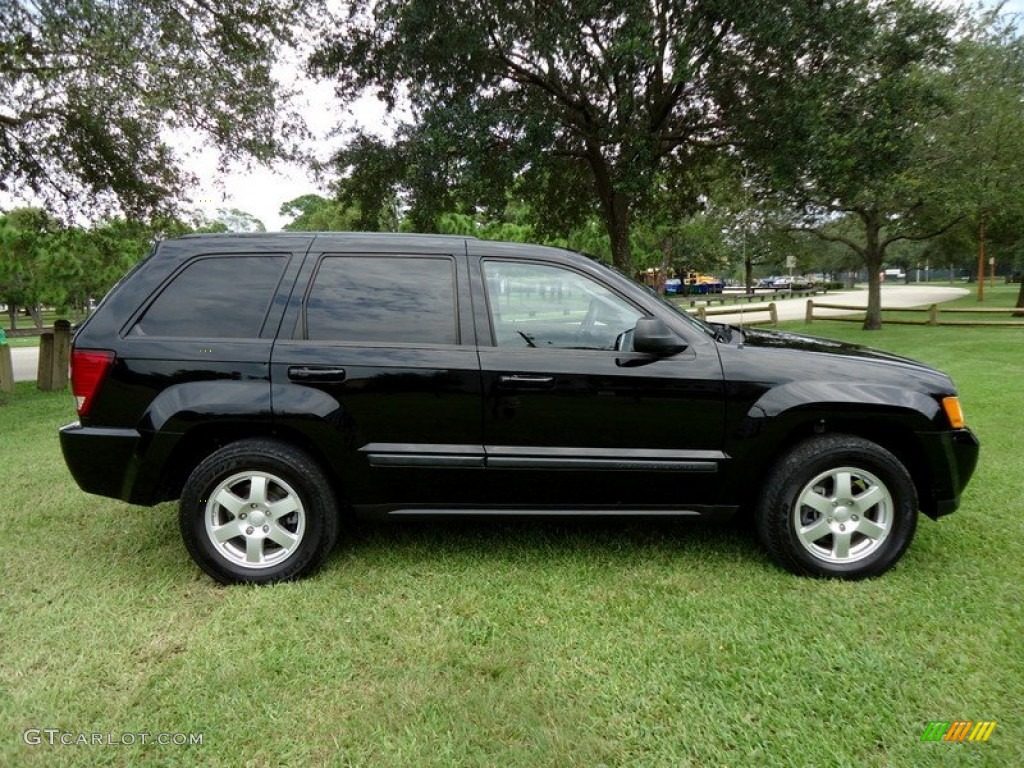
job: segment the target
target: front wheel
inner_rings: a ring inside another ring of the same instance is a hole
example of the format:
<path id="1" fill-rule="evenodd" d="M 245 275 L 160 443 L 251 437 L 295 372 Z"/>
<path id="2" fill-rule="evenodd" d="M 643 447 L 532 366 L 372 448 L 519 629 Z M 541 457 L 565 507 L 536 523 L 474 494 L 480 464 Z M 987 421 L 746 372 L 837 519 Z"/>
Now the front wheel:
<path id="1" fill-rule="evenodd" d="M 857 579 L 880 575 L 894 565 L 906 550 L 916 530 L 918 503 L 915 486 L 905 466 L 891 453 L 873 442 L 848 435 L 821 435 L 797 445 L 774 466 L 757 511 L 758 536 L 772 558 L 788 570 L 803 575 Z"/>
<path id="2" fill-rule="evenodd" d="M 185 485 L 180 504 L 179 523 L 185 546 L 196 563 L 207 573 L 222 583 L 267 583 L 290 580 L 307 575 L 327 557 L 337 537 L 338 515 L 333 492 L 312 456 L 288 444 L 263 438 L 237 441 L 210 455 L 194 470 Z"/>

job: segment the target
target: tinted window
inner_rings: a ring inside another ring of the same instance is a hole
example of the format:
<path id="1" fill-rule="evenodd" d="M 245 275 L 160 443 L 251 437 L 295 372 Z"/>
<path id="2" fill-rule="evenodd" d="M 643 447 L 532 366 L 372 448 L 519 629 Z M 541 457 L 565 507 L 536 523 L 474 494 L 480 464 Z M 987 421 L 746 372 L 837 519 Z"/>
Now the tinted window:
<path id="1" fill-rule="evenodd" d="M 307 339 L 326 340 L 445 344 L 458 344 L 453 261 L 446 258 L 434 258 L 330 256 L 323 259 L 317 272 L 306 306 Z"/>
<path id="2" fill-rule="evenodd" d="M 259 335 L 264 319 L 286 263 L 285 256 L 260 255 L 204 258 L 190 264 L 163 290 L 132 331 L 138 334 L 175 337 L 252 338 Z"/>
<path id="3" fill-rule="evenodd" d="M 641 314 L 637 309 L 599 283 L 570 270 L 540 264 L 501 262 L 485 262 L 484 268 L 492 326 L 496 345 L 504 347 L 566 348 L 573 349 L 615 349 L 618 337 L 634 327 Z"/>

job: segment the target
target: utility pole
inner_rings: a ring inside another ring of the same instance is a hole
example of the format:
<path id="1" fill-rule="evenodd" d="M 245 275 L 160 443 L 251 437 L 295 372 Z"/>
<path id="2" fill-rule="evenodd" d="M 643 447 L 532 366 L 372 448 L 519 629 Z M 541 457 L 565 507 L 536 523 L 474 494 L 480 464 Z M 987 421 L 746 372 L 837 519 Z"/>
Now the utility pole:
<path id="1" fill-rule="evenodd" d="M 979 248 L 977 278 L 978 282 L 978 301 L 982 302 L 984 298 L 985 266 L 985 246 L 986 228 L 984 215 L 982 215 L 979 226 Z"/>

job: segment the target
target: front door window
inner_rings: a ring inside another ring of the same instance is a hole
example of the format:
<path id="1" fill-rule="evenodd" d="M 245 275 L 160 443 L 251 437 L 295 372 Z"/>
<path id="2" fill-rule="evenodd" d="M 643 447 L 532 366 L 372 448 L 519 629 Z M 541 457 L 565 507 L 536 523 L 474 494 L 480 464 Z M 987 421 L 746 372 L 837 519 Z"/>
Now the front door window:
<path id="1" fill-rule="evenodd" d="M 526 348 L 614 350 L 620 337 L 635 326 L 642 313 L 600 284 L 573 271 L 541 264 L 488 261 L 484 265 L 492 330 L 496 347 Z"/>

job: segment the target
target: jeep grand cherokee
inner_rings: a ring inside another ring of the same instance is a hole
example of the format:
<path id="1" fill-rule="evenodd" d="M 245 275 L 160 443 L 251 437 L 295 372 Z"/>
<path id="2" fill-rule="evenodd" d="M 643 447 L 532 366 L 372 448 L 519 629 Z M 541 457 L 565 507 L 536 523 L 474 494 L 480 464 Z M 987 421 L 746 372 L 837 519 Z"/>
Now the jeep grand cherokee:
<path id="1" fill-rule="evenodd" d="M 977 462 L 978 442 L 965 424 L 951 378 L 920 363 L 858 346 L 784 333 L 704 324 L 592 259 L 562 249 L 449 236 L 296 233 L 292 234 L 191 236 L 164 242 L 111 291 L 74 336 L 71 377 L 79 419 L 59 431 L 65 460 L 82 490 L 145 506 L 180 498 L 179 522 L 186 548 L 201 568 L 220 582 L 270 582 L 302 577 L 325 560 L 348 516 L 600 515 L 722 518 L 749 509 L 765 549 L 780 566 L 800 574 L 853 578 L 880 575 L 900 558 L 914 535 L 918 511 L 934 519 L 954 511 Z"/>

